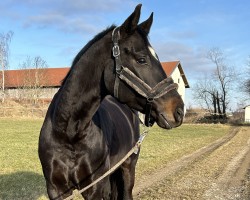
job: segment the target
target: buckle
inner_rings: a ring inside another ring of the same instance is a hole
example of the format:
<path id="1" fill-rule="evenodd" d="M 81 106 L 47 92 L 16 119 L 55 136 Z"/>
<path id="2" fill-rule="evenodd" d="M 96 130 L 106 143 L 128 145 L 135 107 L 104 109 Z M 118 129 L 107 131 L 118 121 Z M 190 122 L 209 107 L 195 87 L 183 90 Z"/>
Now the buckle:
<path id="1" fill-rule="evenodd" d="M 118 57 L 120 55 L 120 51 L 119 47 L 117 43 L 114 43 L 113 50 L 112 48 L 113 54 L 114 57 Z"/>
<path id="2" fill-rule="evenodd" d="M 147 99 L 147 103 L 152 103 L 154 101 L 154 97 L 148 97 Z"/>
<path id="3" fill-rule="evenodd" d="M 123 66 L 119 65 L 121 66 L 117 66 L 116 68 L 116 72 L 118 75 L 122 74 L 123 70 Z"/>

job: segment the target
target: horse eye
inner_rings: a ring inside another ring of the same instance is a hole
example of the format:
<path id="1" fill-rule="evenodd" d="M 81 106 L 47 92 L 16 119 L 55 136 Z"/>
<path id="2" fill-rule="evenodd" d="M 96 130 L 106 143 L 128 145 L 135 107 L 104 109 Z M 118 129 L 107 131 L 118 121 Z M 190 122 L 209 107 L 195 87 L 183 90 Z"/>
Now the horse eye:
<path id="1" fill-rule="evenodd" d="M 140 58 L 137 60 L 137 64 L 138 63 L 142 65 L 146 65 L 147 63 L 145 58 Z"/>

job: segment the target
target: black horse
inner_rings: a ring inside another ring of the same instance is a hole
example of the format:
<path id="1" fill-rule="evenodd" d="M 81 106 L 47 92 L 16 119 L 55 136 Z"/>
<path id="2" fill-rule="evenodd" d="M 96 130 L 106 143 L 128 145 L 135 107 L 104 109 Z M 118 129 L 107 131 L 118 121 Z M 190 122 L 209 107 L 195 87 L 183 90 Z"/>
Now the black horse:
<path id="1" fill-rule="evenodd" d="M 183 102 L 176 89 L 176 85 L 171 79 L 166 77 L 161 65 L 149 42 L 147 37 L 153 21 L 153 14 L 145 21 L 138 25 L 140 14 L 141 5 L 138 5 L 133 12 L 120 27 L 113 26 L 102 32 L 95 37 L 80 51 L 74 60 L 71 68 L 64 80 L 59 90 L 52 100 L 42 127 L 39 140 L 39 155 L 46 181 L 48 194 L 50 199 L 63 199 L 71 195 L 74 189 L 81 189 L 95 180 L 117 163 L 136 143 L 139 136 L 138 120 L 130 109 L 136 110 L 146 114 L 145 124 L 149 125 L 154 121 L 161 127 L 167 129 L 177 127 L 182 123 L 183 113 Z M 134 183 L 135 166 L 138 156 L 133 154 L 111 175 L 96 184 L 82 194 L 85 199 L 132 199 L 132 190 Z"/>

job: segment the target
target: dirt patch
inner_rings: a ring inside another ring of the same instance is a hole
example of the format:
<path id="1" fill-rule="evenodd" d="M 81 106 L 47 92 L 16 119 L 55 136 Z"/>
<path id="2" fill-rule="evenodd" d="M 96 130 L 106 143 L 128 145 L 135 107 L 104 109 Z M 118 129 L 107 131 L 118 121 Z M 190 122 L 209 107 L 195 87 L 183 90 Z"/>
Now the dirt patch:
<path id="1" fill-rule="evenodd" d="M 228 135 L 201 149 L 169 164 L 162 169 L 152 174 L 139 178 L 135 184 L 134 193 L 135 199 L 206 199 L 238 199 L 245 200 L 249 199 L 249 179 L 250 155 L 250 127 L 237 127 L 232 129 Z"/>

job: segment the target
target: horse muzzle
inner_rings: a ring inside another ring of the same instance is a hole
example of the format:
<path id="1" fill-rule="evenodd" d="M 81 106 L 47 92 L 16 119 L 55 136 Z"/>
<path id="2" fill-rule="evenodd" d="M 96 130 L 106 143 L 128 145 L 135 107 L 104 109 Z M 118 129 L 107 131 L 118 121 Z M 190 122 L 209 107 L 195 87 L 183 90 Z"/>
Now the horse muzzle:
<path id="1" fill-rule="evenodd" d="M 175 128 L 181 125 L 183 121 L 184 115 L 184 110 L 183 106 L 177 106 L 174 111 L 166 111 L 160 112 L 157 114 L 153 116 L 157 124 L 162 128 L 166 129 L 170 129 Z"/>

